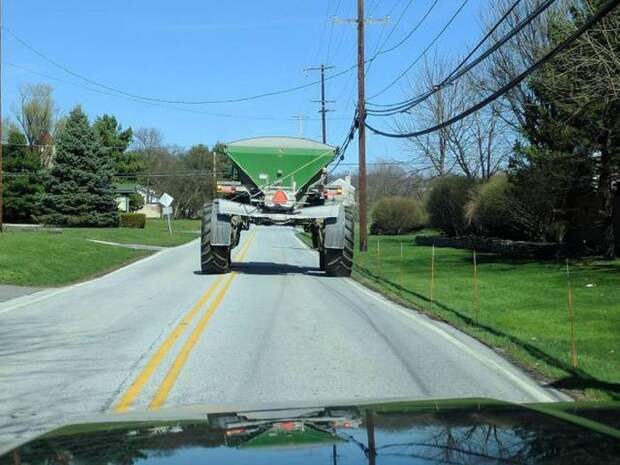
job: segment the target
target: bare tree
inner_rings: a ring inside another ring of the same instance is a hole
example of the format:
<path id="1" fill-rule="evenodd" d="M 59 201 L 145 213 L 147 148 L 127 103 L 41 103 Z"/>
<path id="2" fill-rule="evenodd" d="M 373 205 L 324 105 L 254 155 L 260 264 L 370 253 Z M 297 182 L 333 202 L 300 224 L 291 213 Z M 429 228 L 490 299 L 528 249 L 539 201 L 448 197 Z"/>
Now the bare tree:
<path id="1" fill-rule="evenodd" d="M 419 197 L 423 194 L 426 183 L 421 176 L 421 170 L 412 165 L 397 162 L 384 159 L 379 159 L 367 170 L 367 189 L 368 203 L 372 205 L 384 197 L 396 196 L 407 197 Z M 358 186 L 358 173 L 340 173 L 339 176 L 350 174 L 352 185 Z"/>
<path id="2" fill-rule="evenodd" d="M 18 105 L 12 109 L 17 121 L 21 128 L 31 149 L 35 149 L 40 153 L 42 165 L 47 166 L 51 165 L 53 154 L 53 134 L 55 133 L 56 119 L 56 112 L 54 102 L 52 95 L 53 91 L 52 87 L 46 84 L 29 84 L 21 87 Z"/>
<path id="3" fill-rule="evenodd" d="M 434 176 L 442 176 L 451 172 L 458 171 L 469 177 L 488 179 L 501 167 L 509 152 L 510 130 L 500 116 L 496 106 L 491 106 L 449 126 L 427 135 L 409 139 L 409 147 L 418 166 L 427 167 Z M 412 130 L 436 125 L 458 114 L 476 102 L 480 97 L 476 76 L 468 76 L 438 90 L 420 104 L 414 107 L 408 120 L 400 125 L 401 129 Z M 416 96 L 434 88 L 447 76 L 452 66 L 451 62 L 436 55 L 431 60 L 426 60 L 416 85 L 412 90 Z"/>
<path id="4" fill-rule="evenodd" d="M 139 128 L 133 134 L 133 142 L 131 149 L 139 153 L 144 162 L 147 173 L 156 173 L 170 167 L 171 161 L 171 155 L 163 145 L 163 135 L 159 129 L 155 128 Z M 161 179 L 151 176 L 147 174 L 143 180 L 146 186 L 147 195 L 146 202 L 151 203 L 151 191 L 160 189 L 162 184 Z"/>
<path id="5" fill-rule="evenodd" d="M 481 92 L 488 94 L 503 86 L 537 61 L 541 54 L 549 45 L 551 16 L 566 15 L 569 3 L 565 0 L 557 2 L 534 20 L 488 58 L 476 71 L 477 75 L 476 86 Z M 496 104 L 497 114 L 502 116 L 503 121 L 513 127 L 516 135 L 521 127 L 526 124 L 525 114 L 527 106 L 536 99 L 526 81 L 522 82 L 507 93 Z M 545 0 L 524 0 L 517 5 L 491 36 L 491 43 L 498 40 L 522 21 L 533 11 L 541 5 Z M 501 16 L 513 6 L 514 0 L 492 0 L 489 8 L 485 9 L 482 20 L 484 29 L 489 30 L 495 25 Z"/>
<path id="6" fill-rule="evenodd" d="M 139 128 L 134 132 L 133 137 L 134 143 L 132 148 L 136 150 L 153 150 L 162 148 L 163 142 L 163 135 L 159 129 L 155 128 Z"/>

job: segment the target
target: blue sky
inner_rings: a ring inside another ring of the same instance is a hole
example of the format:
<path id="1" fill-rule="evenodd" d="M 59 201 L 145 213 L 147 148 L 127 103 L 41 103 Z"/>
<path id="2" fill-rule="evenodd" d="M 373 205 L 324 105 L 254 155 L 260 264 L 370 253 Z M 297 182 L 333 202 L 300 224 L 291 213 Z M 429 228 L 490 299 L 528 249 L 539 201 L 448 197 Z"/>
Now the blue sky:
<path id="1" fill-rule="evenodd" d="M 356 25 L 333 23 L 331 17 L 351 18 L 355 15 L 356 0 L 262 0 L 258 1 L 164 0 L 3 0 L 3 22 L 6 27 L 53 60 L 86 77 L 129 93 L 165 99 L 221 99 L 247 96 L 311 82 L 318 78 L 318 73 L 304 74 L 304 68 L 322 63 L 335 66 L 332 72 L 342 71 L 356 62 Z M 82 81 L 47 62 L 4 32 L 3 39 L 3 60 L 31 70 L 18 69 L 4 63 L 2 72 L 3 114 L 9 116 L 21 85 L 33 82 L 47 82 L 56 88 L 54 94 L 60 113 L 67 113 L 75 104 L 81 104 L 91 117 L 105 113 L 114 114 L 124 126 L 159 128 L 167 143 L 185 146 L 264 135 L 298 135 L 298 121 L 291 116 L 304 113 L 309 119 L 304 122 L 304 137 L 320 139 L 320 124 L 318 111 L 319 85 L 292 93 L 241 103 L 193 106 L 160 106 L 143 104 L 126 98 L 93 92 L 84 88 L 102 89 Z M 375 60 L 367 78 L 367 96 L 389 84 L 424 49 L 463 0 L 439 0 L 438 4 L 420 29 L 402 47 Z M 356 93 L 356 75 L 355 70 L 327 82 L 327 98 L 337 100 L 328 116 L 328 142 L 339 145 L 350 124 Z M 438 43 L 438 54 L 461 56 L 480 35 L 480 14 L 488 0 L 471 0 Z M 367 25 L 367 57 L 371 55 L 390 32 L 409 0 L 366 0 L 367 15 L 379 18 L 391 13 L 391 21 L 385 25 Z M 403 143 L 368 134 L 368 158 L 406 159 Z M 419 20 L 434 0 L 413 0 L 385 47 L 398 42 Z M 407 97 L 407 81 L 403 80 L 377 101 L 390 102 Z M 354 142 L 345 156 L 348 162 L 356 162 L 358 145 Z M 61 82 L 34 74 L 30 70 L 67 81 Z M 407 76 L 415 78 L 417 66 Z"/>

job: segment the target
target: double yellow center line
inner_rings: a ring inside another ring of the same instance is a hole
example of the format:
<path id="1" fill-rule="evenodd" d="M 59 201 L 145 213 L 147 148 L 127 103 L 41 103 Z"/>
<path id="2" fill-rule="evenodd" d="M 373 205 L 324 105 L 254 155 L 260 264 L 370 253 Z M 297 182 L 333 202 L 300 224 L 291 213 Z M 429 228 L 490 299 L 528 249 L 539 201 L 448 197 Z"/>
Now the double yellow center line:
<path id="1" fill-rule="evenodd" d="M 237 274 L 235 271 L 226 276 L 219 276 L 192 307 L 172 331 L 153 355 L 125 393 L 114 407 L 115 412 L 125 412 L 132 406 L 168 353 L 188 327 L 194 318 L 209 300 L 219 286 L 224 281 L 223 286 L 209 306 L 181 349 L 149 405 L 149 409 L 158 409 L 164 404 L 190 354 L 209 321 L 223 300 Z M 242 249 L 236 258 L 237 261 L 243 261 L 255 236 L 253 233 L 246 241 Z"/>

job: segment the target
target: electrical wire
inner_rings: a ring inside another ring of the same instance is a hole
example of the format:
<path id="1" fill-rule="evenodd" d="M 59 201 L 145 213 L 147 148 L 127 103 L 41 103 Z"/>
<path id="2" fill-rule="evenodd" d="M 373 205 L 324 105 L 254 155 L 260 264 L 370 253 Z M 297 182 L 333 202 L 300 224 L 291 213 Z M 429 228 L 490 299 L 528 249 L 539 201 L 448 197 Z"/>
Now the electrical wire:
<path id="1" fill-rule="evenodd" d="M 332 41 L 334 29 L 334 24 L 332 20 L 330 23 L 330 28 L 327 47 L 325 63 L 329 63 Z M 343 0 L 339 0 L 334 11 L 334 16 L 337 15 Z"/>
<path id="2" fill-rule="evenodd" d="M 507 19 L 510 14 L 522 0 L 517 0 L 504 14 L 487 34 L 483 37 L 469 54 L 443 79 L 441 83 L 435 86 L 431 89 L 417 96 L 405 101 L 388 105 L 382 105 L 369 103 L 369 105 L 390 107 L 376 110 L 369 109 L 368 113 L 374 115 L 382 115 L 386 116 L 406 111 L 418 105 L 440 90 L 452 84 L 496 51 L 510 40 L 550 7 L 557 0 L 547 0 L 542 3 L 525 18 L 472 62 L 466 66 L 464 66 L 467 61 L 484 43 L 501 24 Z"/>
<path id="3" fill-rule="evenodd" d="M 394 138 L 407 138 L 416 137 L 437 131 L 453 124 L 461 120 L 475 112 L 483 108 L 490 103 L 502 96 L 523 81 L 524 79 L 564 50 L 585 33 L 594 25 L 620 4 L 620 0 L 608 0 L 576 30 L 536 62 L 529 67 L 524 71 L 492 94 L 463 112 L 443 122 L 431 127 L 422 130 L 406 133 L 388 133 L 375 128 L 364 122 L 367 128 L 377 134 Z"/>
<path id="4" fill-rule="evenodd" d="M 157 177 L 182 177 L 205 176 L 212 176 L 214 171 L 191 171 L 193 172 L 169 173 L 132 173 L 112 174 L 111 177 L 118 178 Z M 3 174 L 9 177 L 15 178 L 13 177 L 45 176 L 47 172 L 36 171 L 38 172 L 26 171 L 21 172 L 4 172 Z M 225 171 L 220 171 L 215 174 L 224 175 L 229 173 Z"/>
<path id="5" fill-rule="evenodd" d="M 441 37 L 467 4 L 468 4 L 470 0 L 464 0 L 454 14 L 453 14 L 448 21 L 435 37 L 432 40 L 429 44 L 414 60 L 406 69 L 402 72 L 388 85 L 370 97 L 372 99 L 382 94 L 391 88 L 411 70 L 425 55 Z"/>
<path id="6" fill-rule="evenodd" d="M 145 96 L 125 91 L 94 80 L 75 71 L 48 56 L 27 42 L 6 26 L 0 26 L 5 31 L 14 39 L 37 56 L 66 73 L 81 80 L 110 92 L 118 94 L 136 101 L 143 101 L 162 104 L 196 105 L 217 104 L 236 103 L 255 100 L 263 98 L 285 94 L 305 89 L 314 86 L 319 85 L 321 81 L 317 80 L 291 87 L 248 96 L 223 99 L 195 100 L 169 99 Z M 325 81 L 333 79 L 347 74 L 357 68 L 357 64 L 354 64 L 339 72 L 333 73 L 325 77 Z M 377 54 L 366 60 L 364 64 L 372 63 L 378 56 L 391 51 L 398 47 L 409 37 L 413 34 L 414 30 L 408 34 L 405 40 L 387 50 L 380 50 Z M 435 0 L 423 18 L 416 27 L 417 29 L 439 0 Z M 37 73 L 33 69 L 28 72 Z M 49 78 L 61 81 L 59 78 L 53 78 Z M 20 65 L 11 64 L 15 67 Z"/>
<path id="7" fill-rule="evenodd" d="M 172 144 L 156 145 L 145 147 L 141 147 L 129 144 L 129 147 L 125 146 L 101 146 L 102 149 L 109 150 L 117 150 L 138 151 L 161 150 L 171 149 L 178 150 L 190 150 L 201 145 L 206 146 L 202 144 L 187 145 L 187 146 Z M 12 143 L 4 140 L 1 145 L 4 146 L 38 148 L 50 148 L 54 147 L 54 144 L 44 144 Z"/>
<path id="8" fill-rule="evenodd" d="M 337 161 L 336 163 L 327 174 L 333 173 L 344 159 L 346 151 L 351 141 L 353 140 L 355 132 L 359 126 L 359 122 L 358 113 L 356 109 L 351 126 L 344 140 L 337 150 L 336 153 Z"/>
<path id="9" fill-rule="evenodd" d="M 377 55 L 381 55 L 392 51 L 396 49 L 405 43 L 419 28 L 424 22 L 433 10 L 437 4 L 439 0 L 434 0 L 430 7 L 426 11 L 423 16 L 420 20 L 408 34 L 402 38 L 399 42 L 392 46 L 387 49 L 382 49 Z M 411 1 L 405 10 L 406 11 L 411 3 Z"/>
<path id="10" fill-rule="evenodd" d="M 106 91 L 86 86 L 31 69 L 2 59 L 2 63 L 8 66 L 67 85 L 82 89 L 91 92 L 123 99 L 146 105 L 159 107 L 177 111 L 214 117 L 253 120 L 276 121 L 287 121 L 291 118 L 268 116 L 244 115 L 208 112 L 191 108 L 179 107 L 159 103 L 140 100 Z M 348 117 L 327 117 L 328 120 L 342 120 L 349 119 Z M 316 121 L 320 121 L 322 118 L 308 118 L 308 120 Z"/>
<path id="11" fill-rule="evenodd" d="M 397 29 L 402 20 L 412 4 L 415 0 L 409 0 L 405 7 L 400 14 L 396 22 L 382 43 L 381 40 L 385 31 L 385 23 L 382 29 L 381 34 L 377 42 L 376 47 L 373 53 L 375 57 L 379 55 L 378 51 L 382 50 L 385 45 Z M 391 17 L 392 13 L 398 6 L 401 0 L 398 0 L 394 5 L 388 12 L 387 17 Z M 374 61 L 371 61 L 366 68 L 365 74 L 368 75 Z"/>
<path id="12" fill-rule="evenodd" d="M 35 54 L 54 66 L 71 75 L 92 85 L 103 88 L 108 91 L 113 92 L 136 99 L 147 101 L 160 103 L 190 105 L 220 104 L 244 102 L 294 92 L 320 84 L 321 80 L 316 80 L 311 82 L 287 88 L 271 91 L 249 96 L 222 99 L 200 100 L 167 99 L 140 95 L 124 91 L 124 90 L 110 86 L 87 77 L 74 71 L 49 57 L 31 45 L 5 26 L 1 26 L 5 31 L 18 42 Z M 330 80 L 346 74 L 356 68 L 357 63 L 337 73 L 330 74 L 325 80 Z"/>

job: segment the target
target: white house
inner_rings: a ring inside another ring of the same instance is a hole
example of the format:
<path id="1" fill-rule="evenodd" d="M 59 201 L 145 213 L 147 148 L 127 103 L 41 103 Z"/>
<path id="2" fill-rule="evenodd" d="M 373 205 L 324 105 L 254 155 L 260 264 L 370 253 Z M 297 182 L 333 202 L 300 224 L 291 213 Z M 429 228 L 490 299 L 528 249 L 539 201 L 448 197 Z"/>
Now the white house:
<path id="1" fill-rule="evenodd" d="M 136 193 L 143 197 L 145 206 L 136 212 L 145 214 L 147 218 L 161 218 L 162 213 L 161 206 L 159 203 L 159 195 L 154 191 L 143 186 L 131 183 L 115 184 L 116 200 L 120 211 L 125 212 L 129 211 L 129 196 Z"/>
<path id="2" fill-rule="evenodd" d="M 355 193 L 356 189 L 351 183 L 351 177 L 348 175 L 343 178 L 339 178 L 329 183 L 326 187 L 328 191 L 328 197 L 333 197 L 338 200 L 342 200 L 345 205 L 355 205 L 356 200 Z"/>

